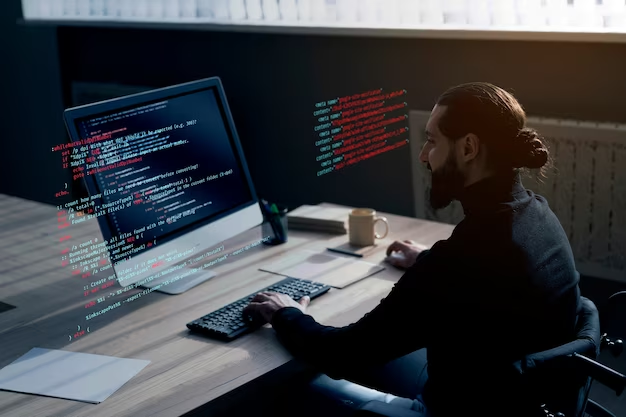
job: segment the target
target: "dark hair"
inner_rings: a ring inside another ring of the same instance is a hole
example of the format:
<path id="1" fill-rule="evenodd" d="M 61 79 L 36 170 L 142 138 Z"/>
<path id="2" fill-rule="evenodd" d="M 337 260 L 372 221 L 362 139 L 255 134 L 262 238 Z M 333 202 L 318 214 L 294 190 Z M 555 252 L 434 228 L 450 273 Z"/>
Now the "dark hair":
<path id="1" fill-rule="evenodd" d="M 510 170 L 520 168 L 542 168 L 542 176 L 549 159 L 549 152 L 541 136 L 536 130 L 526 127 L 526 116 L 525 111 L 513 95 L 501 88 L 487 82 L 474 82 L 459 85 L 449 89 L 438 99 L 437 104 L 448 107 L 439 122 L 439 129 L 449 140 L 457 140 L 470 133 L 474 133 L 489 150 L 489 163 L 498 170 Z"/>

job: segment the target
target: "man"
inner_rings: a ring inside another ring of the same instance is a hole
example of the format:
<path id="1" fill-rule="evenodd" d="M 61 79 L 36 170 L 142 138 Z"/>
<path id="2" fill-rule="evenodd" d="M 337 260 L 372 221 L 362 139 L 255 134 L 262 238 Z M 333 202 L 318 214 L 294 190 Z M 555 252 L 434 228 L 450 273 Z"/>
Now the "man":
<path id="1" fill-rule="evenodd" d="M 388 255 L 395 252 L 403 256 L 389 258 L 394 265 L 408 269 L 390 293 L 377 307 L 354 324 L 340 328 L 322 326 L 304 312 L 308 299 L 298 302 L 276 293 L 262 293 L 256 296 L 246 311 L 259 314 L 274 327 L 281 341 L 295 356 L 307 361 L 334 378 L 349 378 L 369 366 L 379 366 L 425 347 L 428 360 L 428 378 L 422 394 L 413 403 L 412 408 L 435 417 L 474 415 L 528 416 L 540 406 L 529 399 L 511 370 L 510 364 L 524 355 L 564 344 L 574 338 L 576 315 L 579 305 L 578 275 L 566 234 L 545 199 L 522 187 L 518 168 L 541 168 L 548 162 L 548 152 L 536 131 L 525 127 L 526 116 L 521 106 L 511 94 L 491 84 L 478 82 L 460 85 L 445 92 L 434 107 L 426 127 L 427 139 L 419 158 L 431 172 L 430 204 L 437 210 L 457 199 L 461 202 L 466 217 L 455 228 L 450 238 L 436 243 L 427 251 L 409 241 L 395 242 L 387 250 Z"/>

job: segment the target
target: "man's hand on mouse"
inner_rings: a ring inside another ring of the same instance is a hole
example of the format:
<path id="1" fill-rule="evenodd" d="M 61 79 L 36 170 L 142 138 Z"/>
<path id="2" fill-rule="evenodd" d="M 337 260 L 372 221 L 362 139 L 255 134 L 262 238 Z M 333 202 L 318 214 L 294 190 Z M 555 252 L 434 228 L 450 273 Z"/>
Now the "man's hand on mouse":
<path id="1" fill-rule="evenodd" d="M 259 315 L 267 322 L 271 322 L 274 313 L 283 308 L 290 307 L 294 307 L 299 309 L 304 313 L 310 302 L 310 298 L 307 296 L 303 297 L 297 302 L 287 295 L 273 292 L 261 292 L 254 297 L 248 306 L 245 307 L 243 311 L 243 315 Z"/>
<path id="2" fill-rule="evenodd" d="M 403 241 L 395 241 L 388 247 L 386 252 L 387 258 L 384 260 L 392 265 L 402 269 L 406 269 L 412 266 L 415 262 L 419 254 L 424 250 L 429 249 L 425 246 L 417 243 L 411 240 L 405 240 Z"/>

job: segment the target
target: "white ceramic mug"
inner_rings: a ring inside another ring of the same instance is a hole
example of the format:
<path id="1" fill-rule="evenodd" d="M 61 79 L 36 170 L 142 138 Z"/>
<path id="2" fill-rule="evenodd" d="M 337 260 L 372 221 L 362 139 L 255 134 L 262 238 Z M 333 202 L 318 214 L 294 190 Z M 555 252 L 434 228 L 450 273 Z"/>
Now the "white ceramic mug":
<path id="1" fill-rule="evenodd" d="M 373 245 L 376 239 L 382 239 L 386 237 L 389 231 L 389 227 L 387 219 L 384 217 L 376 217 L 376 210 L 365 208 L 353 209 L 349 216 L 349 243 L 356 246 L 369 246 Z M 385 231 L 383 235 L 376 233 L 375 226 L 379 222 L 385 223 Z"/>

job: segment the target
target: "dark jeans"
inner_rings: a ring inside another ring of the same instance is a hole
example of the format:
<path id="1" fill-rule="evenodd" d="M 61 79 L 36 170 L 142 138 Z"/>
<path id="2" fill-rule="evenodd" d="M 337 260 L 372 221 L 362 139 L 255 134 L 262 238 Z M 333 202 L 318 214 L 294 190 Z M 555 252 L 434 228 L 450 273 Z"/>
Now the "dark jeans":
<path id="1" fill-rule="evenodd" d="M 362 373 L 349 378 L 350 381 L 387 393 L 402 397 L 413 399 L 422 393 L 424 385 L 428 377 L 426 367 L 427 363 L 426 354 L 426 349 L 421 349 L 392 361 L 383 366 L 374 368 L 364 368 Z"/>
<path id="2" fill-rule="evenodd" d="M 385 402 L 396 406 L 421 412 L 423 417 L 429 417 L 421 400 L 421 393 L 427 378 L 426 363 L 426 350 L 422 349 L 390 362 L 383 366 L 371 368 L 364 367 L 358 374 L 352 375 L 346 380 L 334 380 L 323 374 L 317 375 L 300 394 L 290 400 L 289 405 L 285 404 L 289 411 L 283 411 L 284 415 L 297 415 L 301 417 L 344 417 L 351 416 L 360 406 L 369 401 L 374 400 Z"/>

